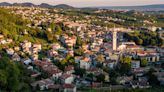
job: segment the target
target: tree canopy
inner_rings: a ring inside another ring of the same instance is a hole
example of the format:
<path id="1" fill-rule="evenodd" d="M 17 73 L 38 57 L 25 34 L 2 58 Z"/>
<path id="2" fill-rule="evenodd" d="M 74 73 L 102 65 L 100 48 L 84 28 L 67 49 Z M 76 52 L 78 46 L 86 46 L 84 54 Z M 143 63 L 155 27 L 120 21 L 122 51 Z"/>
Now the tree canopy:
<path id="1" fill-rule="evenodd" d="M 129 33 L 125 33 L 125 36 L 124 34 L 125 39 L 127 39 L 129 41 L 134 41 L 136 44 L 146 46 L 150 46 L 148 45 L 155 46 L 162 46 L 164 43 L 164 41 L 159 37 L 158 33 L 154 32 L 151 32 L 141 31 L 139 32 Z"/>
<path id="2" fill-rule="evenodd" d="M 12 61 L 8 58 L 7 57 L 3 57 L 1 58 L 0 59 L 0 91 L 16 92 L 23 90 L 29 90 L 30 87 L 29 84 L 30 81 L 28 75 L 29 77 L 28 73 L 30 72 L 26 71 L 26 70 L 22 64 L 18 63 L 16 63 Z"/>

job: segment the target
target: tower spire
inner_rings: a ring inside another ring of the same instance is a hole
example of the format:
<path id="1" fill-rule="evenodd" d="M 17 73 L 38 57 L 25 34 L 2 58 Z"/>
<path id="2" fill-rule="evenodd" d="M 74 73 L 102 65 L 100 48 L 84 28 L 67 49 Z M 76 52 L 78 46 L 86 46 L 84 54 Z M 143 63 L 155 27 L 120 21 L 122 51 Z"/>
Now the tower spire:
<path id="1" fill-rule="evenodd" d="M 114 51 L 117 50 L 117 30 L 115 29 L 115 25 L 114 23 L 113 35 L 113 49 Z"/>

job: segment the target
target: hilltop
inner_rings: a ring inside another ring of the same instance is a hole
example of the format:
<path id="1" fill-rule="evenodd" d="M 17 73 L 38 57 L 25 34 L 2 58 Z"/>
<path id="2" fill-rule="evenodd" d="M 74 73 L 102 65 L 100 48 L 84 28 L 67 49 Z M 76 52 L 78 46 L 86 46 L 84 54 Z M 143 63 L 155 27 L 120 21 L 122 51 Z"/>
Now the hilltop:
<path id="1" fill-rule="evenodd" d="M 147 5 L 133 6 L 103 6 L 89 7 L 81 7 L 81 9 L 87 8 L 90 9 L 98 8 L 102 9 L 106 9 L 119 10 L 130 10 L 145 11 L 159 11 L 164 9 L 164 4 L 155 4 L 151 5 Z M 13 4 L 6 2 L 2 2 L 1 1 L 0 6 L 16 6 L 31 7 L 35 7 L 50 8 L 54 8 L 69 9 L 75 9 L 78 7 L 74 7 L 66 4 L 53 5 L 45 3 L 40 3 L 42 4 L 36 5 L 34 4 L 29 2 L 21 3 L 13 3 Z"/>
<path id="2" fill-rule="evenodd" d="M 13 4 L 6 2 L 2 2 L 1 4 L 0 2 L 0 6 L 16 6 L 29 7 L 36 7 L 49 8 L 59 8 L 68 9 L 72 9 L 76 7 L 74 7 L 66 4 L 52 5 L 45 3 L 41 3 L 40 5 L 36 5 L 32 3 L 28 2 L 22 3 L 13 3 Z"/>

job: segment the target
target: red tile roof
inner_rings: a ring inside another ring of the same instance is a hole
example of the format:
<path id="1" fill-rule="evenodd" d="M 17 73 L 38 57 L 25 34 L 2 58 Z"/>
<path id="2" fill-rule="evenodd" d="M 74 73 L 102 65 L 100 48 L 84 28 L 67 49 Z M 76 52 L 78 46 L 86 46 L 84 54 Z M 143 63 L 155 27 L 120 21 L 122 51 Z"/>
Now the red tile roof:
<path id="1" fill-rule="evenodd" d="M 66 88 L 73 88 L 76 87 L 72 84 L 64 84 L 63 87 Z"/>
<path id="2" fill-rule="evenodd" d="M 59 78 L 64 79 L 66 79 L 72 76 L 70 75 L 72 74 L 64 74 Z"/>

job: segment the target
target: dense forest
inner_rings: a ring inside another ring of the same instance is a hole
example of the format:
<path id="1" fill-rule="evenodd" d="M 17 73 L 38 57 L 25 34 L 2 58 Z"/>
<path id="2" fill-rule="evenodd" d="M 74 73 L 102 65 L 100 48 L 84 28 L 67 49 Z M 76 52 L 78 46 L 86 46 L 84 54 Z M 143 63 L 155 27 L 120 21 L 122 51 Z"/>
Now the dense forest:
<path id="1" fill-rule="evenodd" d="M 127 33 L 124 35 L 125 39 L 127 39 L 129 41 L 134 41 L 136 44 L 146 46 L 160 46 L 164 45 L 164 41 L 160 38 L 158 33 L 157 32 L 153 32 L 141 31 L 137 31 L 133 33 Z"/>
<path id="2" fill-rule="evenodd" d="M 4 9 L 0 9 L 0 26 L 1 24 L 0 29 L 0 33 L 5 36 L 5 37 L 10 38 L 14 40 L 18 40 L 19 39 L 19 35 L 22 35 L 19 33 L 22 33 L 26 27 L 27 21 L 23 20 L 21 19 L 23 18 L 19 18 L 22 16 L 18 16 L 17 14 L 17 16 L 13 14 L 9 13 L 11 11 Z"/>
<path id="3" fill-rule="evenodd" d="M 13 61 L 8 58 L 5 54 L 1 52 L 1 56 L 2 55 L 4 56 L 0 58 L 0 92 L 19 92 L 17 91 L 21 92 L 30 91 L 30 86 L 31 78 L 29 77 L 30 75 L 30 71 L 27 70 L 23 64 L 16 62 Z"/>

